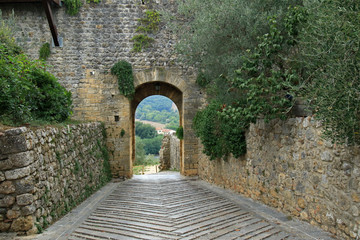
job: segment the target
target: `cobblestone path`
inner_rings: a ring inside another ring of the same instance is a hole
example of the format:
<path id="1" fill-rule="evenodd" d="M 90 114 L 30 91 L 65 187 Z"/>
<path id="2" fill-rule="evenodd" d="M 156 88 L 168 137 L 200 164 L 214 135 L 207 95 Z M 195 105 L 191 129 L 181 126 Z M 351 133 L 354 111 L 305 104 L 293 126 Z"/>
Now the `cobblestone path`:
<path id="1" fill-rule="evenodd" d="M 182 178 L 178 175 L 146 175 L 139 176 L 120 184 L 95 210 L 85 221 L 70 234 L 69 239 L 149 239 L 153 240 L 158 239 L 248 239 L 258 240 L 265 239 L 271 240 L 290 239 L 325 239 L 313 237 L 303 232 L 295 232 L 276 221 L 267 220 L 243 207 L 234 201 L 196 183 L 194 179 Z"/>

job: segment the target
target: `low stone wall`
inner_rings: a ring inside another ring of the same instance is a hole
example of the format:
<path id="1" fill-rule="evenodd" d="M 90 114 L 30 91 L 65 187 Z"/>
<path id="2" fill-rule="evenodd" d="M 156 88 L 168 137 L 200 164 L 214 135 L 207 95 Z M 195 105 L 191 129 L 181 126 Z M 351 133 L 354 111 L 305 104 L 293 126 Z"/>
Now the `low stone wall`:
<path id="1" fill-rule="evenodd" d="M 99 123 L 85 123 L 61 128 L 50 127 L 34 130 L 24 127 L 12 129 L 0 133 L 0 232 L 17 232 L 21 234 L 33 234 L 39 232 L 86 198 L 94 191 L 109 180 L 107 158 L 107 151 L 105 144 L 104 127 Z"/>
<path id="2" fill-rule="evenodd" d="M 170 170 L 168 169 L 175 170 L 180 170 L 180 141 L 177 137 L 176 135 L 172 135 L 168 134 L 169 135 L 165 135 L 163 139 L 162 144 L 159 155 L 160 155 L 160 169 L 163 170 Z"/>
<path id="3" fill-rule="evenodd" d="M 331 143 L 321 138 L 321 124 L 310 117 L 305 118 L 293 118 L 286 121 L 275 120 L 266 125 L 262 119 L 252 125 L 247 135 L 247 142 L 248 152 L 243 158 L 239 159 L 218 160 L 210 161 L 204 154 L 200 154 L 199 165 L 199 177 L 207 181 L 233 190 L 278 209 L 292 216 L 308 222 L 334 234 L 341 238 L 354 239 L 360 236 L 360 151 L 359 147 L 347 147 Z"/>

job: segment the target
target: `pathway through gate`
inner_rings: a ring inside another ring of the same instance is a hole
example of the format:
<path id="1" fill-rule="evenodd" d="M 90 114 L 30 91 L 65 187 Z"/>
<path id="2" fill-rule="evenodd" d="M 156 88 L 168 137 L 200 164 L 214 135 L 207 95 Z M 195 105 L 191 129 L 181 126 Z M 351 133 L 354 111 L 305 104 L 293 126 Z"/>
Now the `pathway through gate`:
<path id="1" fill-rule="evenodd" d="M 324 233 L 307 224 L 289 220 L 284 216 L 264 206 L 225 190 L 210 185 L 195 178 L 185 178 L 174 172 L 163 172 L 159 174 L 134 176 L 134 178 L 117 184 L 103 200 L 95 207 L 92 213 L 70 232 L 48 234 L 38 239 L 128 239 L 231 239 L 251 239 L 256 240 L 267 239 L 271 240 L 290 239 L 332 239 Z M 69 227 L 75 224 L 67 223 Z M 59 228 L 54 225 L 54 229 Z"/>
<path id="2" fill-rule="evenodd" d="M 290 220 L 285 216 L 265 206 L 223 189 L 211 185 L 193 178 L 186 178 L 175 172 L 164 172 L 153 175 L 139 175 L 127 181 L 118 183 L 112 183 L 104 188 L 110 193 L 96 193 L 90 203 L 74 210 L 73 216 L 67 216 L 51 227 L 43 235 L 36 238 L 40 240 L 47 239 L 89 239 L 93 240 L 100 239 L 222 239 L 251 239 L 256 240 L 267 239 L 271 240 L 290 239 L 332 239 L 325 233 L 305 223 Z"/>

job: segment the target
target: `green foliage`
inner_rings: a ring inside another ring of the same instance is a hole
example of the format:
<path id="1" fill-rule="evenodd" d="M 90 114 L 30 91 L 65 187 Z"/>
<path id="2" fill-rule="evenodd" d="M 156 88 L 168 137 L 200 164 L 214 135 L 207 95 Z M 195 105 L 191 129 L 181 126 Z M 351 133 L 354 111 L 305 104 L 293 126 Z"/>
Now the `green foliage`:
<path id="1" fill-rule="evenodd" d="M 130 40 L 134 41 L 133 49 L 131 49 L 135 52 L 141 52 L 143 48 L 148 48 L 154 40 L 154 39 L 146 35 L 142 34 L 137 34 L 139 35 L 136 35 Z"/>
<path id="2" fill-rule="evenodd" d="M 210 104 L 197 114 L 194 123 L 195 131 L 204 144 L 205 152 L 213 158 L 225 156 L 230 153 L 239 156 L 244 146 L 237 150 L 230 149 L 232 136 L 238 139 L 246 132 L 250 124 L 261 118 L 268 120 L 276 118 L 286 118 L 295 100 L 299 96 L 308 101 L 317 119 L 323 122 L 325 136 L 337 142 L 351 144 L 360 144 L 360 96 L 359 67 L 360 26 L 359 22 L 360 6 L 359 2 L 354 0 L 348 1 L 333 0 L 315 1 L 267 0 L 234 0 L 214 1 L 186 0 L 179 4 L 179 13 L 188 20 L 174 28 L 180 39 L 177 49 L 184 62 L 198 67 L 199 73 L 197 81 L 199 85 L 206 88 Z M 231 126 L 239 132 L 223 136 L 233 131 L 222 128 Z M 240 141 L 235 145 L 241 145 Z"/>
<path id="3" fill-rule="evenodd" d="M 82 5 L 82 1 L 80 0 L 63 0 L 63 1 L 66 6 L 66 13 L 68 13 L 70 15 L 75 15 L 79 12 Z"/>
<path id="4" fill-rule="evenodd" d="M 288 6 L 298 4 L 302 1 L 296 0 L 223 0 L 222 1 L 212 0 L 205 1 L 198 0 L 184 0 L 179 3 L 178 14 L 167 17 L 176 33 L 179 40 L 176 46 L 177 51 L 181 60 L 191 66 L 196 66 L 205 77 L 199 77 L 198 82 L 210 83 L 216 88 L 223 86 L 221 81 L 217 86 L 215 79 L 222 75 L 229 77 L 233 76 L 234 70 L 236 70 L 241 66 L 243 61 L 242 57 L 246 52 L 247 49 L 252 49 L 258 45 L 259 41 L 258 37 L 263 35 L 268 32 L 269 28 L 267 22 L 269 17 L 276 15 L 282 20 Z"/>
<path id="5" fill-rule="evenodd" d="M 232 121 L 224 117 L 222 113 L 224 106 L 218 102 L 213 101 L 204 109 L 197 112 L 193 122 L 196 135 L 200 138 L 204 147 L 204 153 L 209 156 L 211 160 L 218 158 L 227 157 L 230 153 L 237 157 L 243 155 L 246 151 L 246 147 L 245 134 L 244 129 L 238 126 L 236 121 Z"/>
<path id="6" fill-rule="evenodd" d="M 158 31 L 160 20 L 160 15 L 157 11 L 153 10 L 146 10 L 145 14 L 145 18 L 141 18 L 137 20 L 142 24 L 136 29 L 136 32 L 141 32 L 141 34 L 136 35 L 130 40 L 134 41 L 133 49 L 131 49 L 135 52 L 141 52 L 144 48 L 148 48 L 154 40 L 154 39 L 148 36 L 147 34 L 152 33 L 156 33 L 154 32 Z"/>
<path id="7" fill-rule="evenodd" d="M 104 185 L 112 179 L 112 176 L 110 164 L 110 159 L 108 150 L 106 146 L 106 145 L 101 144 L 101 143 L 98 139 L 97 144 L 102 154 L 102 157 L 103 161 L 101 173 L 100 180 L 100 186 L 102 186 Z"/>
<path id="8" fill-rule="evenodd" d="M 161 147 L 163 137 L 162 135 L 158 135 L 158 136 L 154 138 L 144 139 L 138 138 L 136 144 L 142 144 L 145 151 L 145 154 L 151 154 L 158 155 Z"/>
<path id="9" fill-rule="evenodd" d="M 136 31 L 147 32 L 155 32 L 158 30 L 160 22 L 160 15 L 157 11 L 153 10 L 146 10 L 145 14 L 145 18 L 142 18 L 138 20 L 142 25 L 138 27 Z"/>
<path id="10" fill-rule="evenodd" d="M 140 137 L 141 139 L 148 138 L 153 138 L 157 136 L 158 135 L 155 128 L 149 124 L 145 124 L 141 122 L 136 121 L 135 124 L 135 135 Z"/>
<path id="11" fill-rule="evenodd" d="M 246 153 L 246 144 L 245 133 L 248 129 L 251 123 L 255 123 L 258 118 L 264 117 L 266 121 L 276 118 L 286 119 L 287 114 L 291 109 L 293 102 L 291 101 L 293 93 L 294 83 L 297 79 L 295 75 L 280 67 L 285 64 L 283 58 L 279 58 L 284 50 L 289 48 L 285 36 L 293 37 L 284 27 L 282 32 L 277 23 L 276 17 L 272 17 L 268 19 L 269 25 L 269 32 L 258 38 L 259 43 L 254 49 L 246 51 L 242 58 L 243 66 L 235 72 L 236 75 L 231 78 L 222 77 L 218 79 L 228 86 L 227 94 L 232 97 L 230 102 L 221 95 L 218 100 L 214 100 L 203 110 L 198 112 L 194 120 L 194 128 L 196 133 L 201 140 L 204 146 L 204 152 L 213 159 L 228 156 L 230 153 L 237 158 Z M 301 17 L 298 21 L 304 21 Z M 291 10 L 288 14 L 293 14 Z"/>
<path id="12" fill-rule="evenodd" d="M 10 35 L 0 35 L 0 120 L 5 123 L 10 125 L 23 123 L 35 120 L 40 120 L 60 122 L 66 120 L 71 114 L 71 93 L 59 84 L 53 75 L 46 71 L 46 66 L 42 61 L 34 60 L 30 60 L 26 55 L 21 53 L 18 46 L 15 45 Z M 2 20 L 0 34 L 10 34 L 4 21 Z"/>
<path id="13" fill-rule="evenodd" d="M 145 160 L 145 155 L 144 144 L 140 137 L 137 137 L 136 135 L 135 144 L 135 165 L 142 165 L 142 164 Z"/>
<path id="14" fill-rule="evenodd" d="M 135 165 L 136 166 L 142 165 L 146 166 L 150 166 L 157 165 L 159 164 L 159 158 L 156 158 L 154 155 L 150 154 L 143 157 L 142 161 L 141 161 L 137 159 L 136 158 Z"/>
<path id="15" fill-rule="evenodd" d="M 176 135 L 178 138 L 178 139 L 182 140 L 183 138 L 183 128 L 184 127 L 180 126 L 176 129 Z"/>
<path id="16" fill-rule="evenodd" d="M 138 106 L 135 113 L 135 119 L 146 120 L 166 124 L 166 128 L 176 130 L 179 125 L 179 114 L 177 110 L 173 108 L 173 102 L 169 98 L 162 96 L 157 95 L 148 97 L 141 102 Z"/>
<path id="17" fill-rule="evenodd" d="M 118 62 L 111 68 L 111 74 L 116 75 L 118 79 L 118 85 L 120 93 L 124 95 L 126 97 L 130 99 L 132 99 L 134 95 L 135 91 L 134 84 L 133 73 L 131 64 L 123 60 Z"/>
<path id="18" fill-rule="evenodd" d="M 321 120 L 325 131 L 325 137 L 334 142 L 352 144 L 360 144 L 360 48 L 360 41 L 359 37 L 360 33 L 360 5 L 359 1 L 354 0 L 344 1 L 336 0 L 334 1 L 326 0 L 324 1 L 307 1 L 305 5 L 309 15 L 309 23 L 300 34 L 299 49 L 299 53 L 294 60 L 297 64 L 297 70 L 301 76 L 304 87 L 302 93 L 305 99 L 309 100 L 310 106 L 314 111 L 316 119 Z"/>
<path id="19" fill-rule="evenodd" d="M 100 0 L 86 0 L 87 3 L 99 3 L 102 1 Z"/>
<path id="20" fill-rule="evenodd" d="M 122 138 L 125 134 L 125 130 L 123 129 L 121 129 L 120 135 Z"/>
<path id="21" fill-rule="evenodd" d="M 48 43 L 44 43 L 41 47 L 39 53 L 39 58 L 43 60 L 47 60 L 47 59 L 50 55 L 51 51 L 50 53 L 50 44 Z"/>
<path id="22" fill-rule="evenodd" d="M 81 166 L 78 160 L 76 159 L 74 163 L 74 171 L 73 171 L 75 175 L 77 175 L 81 169 Z"/>

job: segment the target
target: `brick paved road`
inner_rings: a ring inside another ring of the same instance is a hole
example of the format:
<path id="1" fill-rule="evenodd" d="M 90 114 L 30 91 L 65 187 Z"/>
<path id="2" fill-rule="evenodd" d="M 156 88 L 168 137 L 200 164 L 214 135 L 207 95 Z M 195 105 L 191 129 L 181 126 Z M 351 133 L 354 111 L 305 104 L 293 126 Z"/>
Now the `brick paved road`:
<path id="1" fill-rule="evenodd" d="M 270 240 L 291 239 L 332 239 L 316 229 L 308 228 L 299 229 L 286 223 L 285 217 L 267 219 L 248 208 L 246 204 L 242 204 L 231 198 L 231 193 L 223 194 L 219 190 L 215 191 L 209 187 L 205 186 L 192 179 L 183 178 L 178 175 L 146 175 L 137 177 L 119 184 L 112 193 L 103 200 L 85 221 L 73 231 L 67 239 L 75 240 L 80 239 L 182 239 L 250 239 L 257 240 L 266 239 Z M 309 229 L 314 233 L 309 235 Z M 224 195 L 230 194 L 230 198 Z"/>

